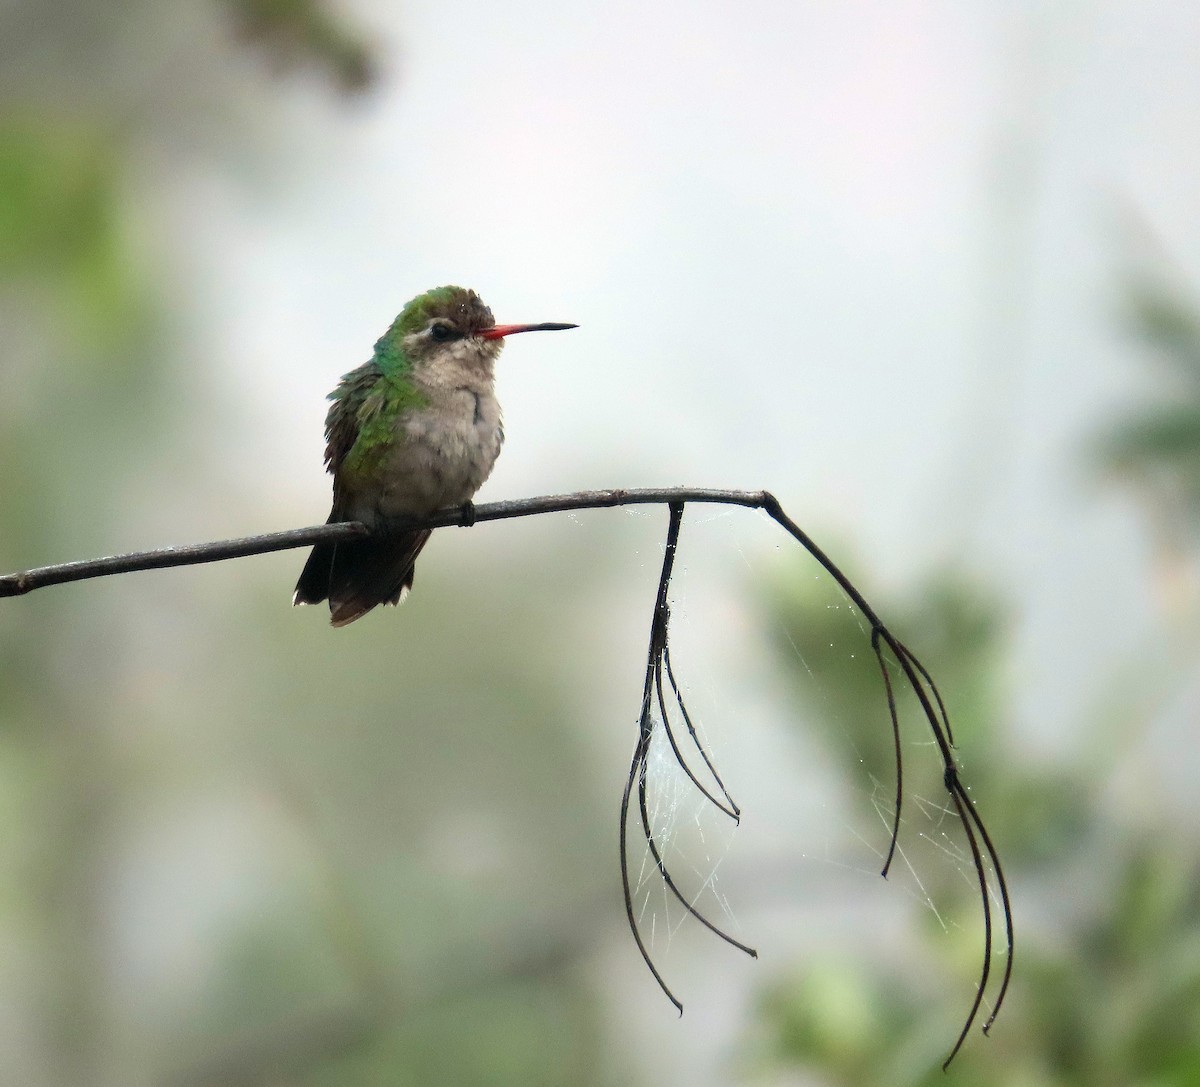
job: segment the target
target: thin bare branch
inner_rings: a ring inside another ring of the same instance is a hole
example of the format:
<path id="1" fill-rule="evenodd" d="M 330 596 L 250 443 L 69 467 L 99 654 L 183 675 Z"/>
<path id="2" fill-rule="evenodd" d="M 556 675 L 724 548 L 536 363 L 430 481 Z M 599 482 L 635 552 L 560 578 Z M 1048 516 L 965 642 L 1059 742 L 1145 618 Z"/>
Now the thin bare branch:
<path id="1" fill-rule="evenodd" d="M 0 597 L 18 596 L 46 586 L 145 570 L 209 563 L 308 546 L 323 541 L 339 541 L 365 537 L 371 532 L 358 521 L 315 526 L 241 538 L 116 555 L 37 568 L 0 577 Z"/>
<path id="2" fill-rule="evenodd" d="M 981 1009 L 990 975 L 994 928 L 990 899 L 994 884 L 1007 937 L 1006 962 L 998 993 L 983 1030 L 989 1030 L 1007 993 L 1013 962 L 1013 922 L 1008 888 L 996 849 L 972 800 L 959 779 L 948 715 L 933 678 L 915 656 L 891 633 L 859 591 L 808 534 L 790 518 L 770 492 L 676 487 L 671 488 L 587 491 L 440 510 L 426 518 L 397 520 L 386 532 L 439 528 L 565 511 L 636 505 L 668 505 L 671 515 L 666 551 L 653 617 L 646 680 L 639 722 L 639 736 L 621 804 L 620 850 L 626 912 L 637 946 L 653 975 L 675 1006 L 683 1010 L 650 958 L 635 921 L 627 862 L 627 826 L 631 799 L 636 786 L 644 836 L 660 876 L 689 913 L 726 940 L 750 954 L 755 952 L 712 924 L 689 903 L 674 885 L 655 842 L 645 807 L 646 765 L 656 701 L 674 754 L 694 784 L 717 807 L 736 820 L 738 811 L 695 733 L 670 665 L 667 643 L 669 581 L 684 508 L 687 503 L 730 505 L 762 510 L 795 539 L 840 586 L 871 627 L 871 644 L 879 663 L 896 743 L 896 806 L 889 863 L 899 834 L 902 798 L 898 707 L 883 647 L 887 647 L 915 695 L 943 762 L 945 784 L 971 854 L 982 904 L 984 927 L 984 952 L 976 994 L 947 1064 L 955 1057 Z M 17 596 L 45 586 L 136 571 L 220 561 L 370 535 L 372 530 L 357 522 L 343 522 L 229 540 L 120 555 L 38 568 L 0 577 L 0 597 Z M 729 807 L 712 795 L 691 772 L 672 734 L 661 680 L 664 662 L 670 686 L 690 734 Z"/>
<path id="3" fill-rule="evenodd" d="M 150 569 L 207 563 L 362 537 L 372 534 L 370 529 L 358 522 L 342 522 L 215 542 L 158 549 L 42 567 L 0 576 L 0 597 L 17 596 L 45 586 Z M 587 491 L 449 508 L 420 519 L 397 519 L 388 531 L 455 526 L 468 527 L 476 523 L 573 510 L 682 502 L 731 505 L 767 509 L 769 504 L 779 505 L 767 492 L 676 487 L 676 488 Z"/>

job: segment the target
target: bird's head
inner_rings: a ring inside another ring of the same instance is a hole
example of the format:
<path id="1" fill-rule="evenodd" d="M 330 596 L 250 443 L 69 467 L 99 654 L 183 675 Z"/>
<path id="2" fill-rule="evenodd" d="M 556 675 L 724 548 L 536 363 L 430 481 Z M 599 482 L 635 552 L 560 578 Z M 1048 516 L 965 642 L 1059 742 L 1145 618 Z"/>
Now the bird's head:
<path id="1" fill-rule="evenodd" d="M 507 336 L 528 331 L 571 329 L 578 326 L 572 324 L 552 323 L 497 325 L 491 311 L 474 291 L 455 286 L 437 287 L 416 297 L 408 303 L 376 346 L 376 357 L 383 369 L 406 364 L 413 367 L 437 368 L 444 362 L 472 368 L 490 370 Z"/>

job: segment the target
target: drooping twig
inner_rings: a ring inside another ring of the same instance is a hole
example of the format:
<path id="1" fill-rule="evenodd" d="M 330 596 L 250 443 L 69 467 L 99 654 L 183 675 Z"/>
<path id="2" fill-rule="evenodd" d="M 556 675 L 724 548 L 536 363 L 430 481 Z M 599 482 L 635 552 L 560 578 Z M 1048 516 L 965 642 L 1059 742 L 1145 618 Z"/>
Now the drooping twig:
<path id="1" fill-rule="evenodd" d="M 894 742 L 894 759 L 896 788 L 893 821 L 889 846 L 881 872 L 884 879 L 888 876 L 898 843 L 900 822 L 903 800 L 903 767 L 901 738 L 898 713 L 889 669 L 880 644 L 880 632 L 877 626 L 871 632 L 871 646 L 879 665 L 884 686 Z"/>
<path id="2" fill-rule="evenodd" d="M 1013 950 L 1013 928 L 1010 897 L 999 856 L 973 803 L 959 780 L 957 766 L 953 755 L 948 723 L 935 709 L 923 684 L 930 673 L 885 626 L 859 591 L 809 536 L 789 518 L 773 495 L 767 494 L 763 509 L 803 546 L 840 586 L 871 625 L 873 641 L 880 640 L 891 650 L 918 699 L 924 717 L 933 735 L 943 762 L 945 786 L 951 797 L 970 850 L 983 905 L 984 923 L 984 947 L 977 991 L 959 1036 L 943 1066 L 948 1066 L 959 1050 L 978 1014 L 989 977 L 993 946 L 990 901 L 990 886 L 984 854 L 995 875 L 1007 936 L 1005 972 L 985 1029 L 990 1026 L 1004 1001 L 1012 972 Z M 900 826 L 899 809 L 902 795 L 898 783 L 896 820 L 894 824 L 892 853 Z M 944 712 L 944 702 L 930 679 L 929 687 L 939 708 Z"/>
<path id="3" fill-rule="evenodd" d="M 673 676 L 670 682 L 691 737 L 729 805 L 719 800 L 698 780 L 679 747 L 673 734 L 662 685 L 664 659 L 668 653 L 669 623 L 668 593 L 682 520 L 684 503 L 670 502 L 670 518 L 663 562 L 651 625 L 647 663 L 639 723 L 639 734 L 620 806 L 619 852 L 623 891 L 628 923 L 643 959 L 665 994 L 682 1014 L 682 1005 L 669 988 L 653 961 L 643 940 L 635 914 L 630 876 L 627 832 L 631 796 L 636 782 L 641 831 L 658 873 L 666 886 L 689 914 L 722 939 L 755 958 L 758 952 L 734 938 L 712 922 L 683 895 L 665 864 L 650 821 L 647 800 L 647 759 L 654 731 L 653 704 L 657 700 L 661 724 L 678 764 L 692 783 L 713 806 L 736 821 L 740 812 L 727 793 L 695 731 Z"/>
<path id="4" fill-rule="evenodd" d="M 699 738 L 674 675 L 671 660 L 669 643 L 664 645 L 663 656 L 669 682 L 690 736 L 706 767 L 728 804 L 728 809 L 718 803 L 715 807 L 731 815 L 737 822 L 740 818 L 740 809 L 730 794 Z M 661 675 L 658 682 L 661 691 Z"/>
<path id="5" fill-rule="evenodd" d="M 984 949 L 976 995 L 946 1065 L 954 1058 L 979 1014 L 990 976 L 993 941 L 990 865 L 1006 933 L 1005 970 L 983 1031 L 991 1027 L 1007 993 L 1013 966 L 1013 922 L 1008 888 L 997 851 L 972 800 L 959 778 L 950 725 L 943 699 L 926 668 L 885 626 L 868 602 L 825 552 L 787 514 L 769 491 L 673 488 L 588 491 L 441 510 L 426 518 L 397 521 L 393 529 L 437 528 L 572 510 L 666 503 L 671 511 L 666 553 L 655 606 L 637 745 L 621 804 L 622 875 L 628 919 L 640 952 L 660 986 L 677 1007 L 681 1007 L 652 962 L 636 925 L 626 862 L 628 812 L 633 791 L 637 785 L 640 822 L 651 856 L 664 883 L 690 914 L 722 938 L 751 955 L 756 953 L 714 925 L 683 897 L 666 867 L 651 829 L 646 800 L 646 758 L 654 726 L 653 707 L 656 702 L 672 751 L 694 785 L 719 809 L 736 820 L 739 812 L 697 737 L 670 665 L 667 634 L 669 616 L 668 591 L 684 506 L 689 503 L 732 505 L 762 510 L 796 540 L 837 583 L 871 626 L 871 643 L 881 668 L 896 745 L 897 788 L 892 836 L 883 873 L 887 874 L 901 827 L 902 792 L 898 710 L 884 650 L 890 653 L 916 697 L 943 762 L 943 778 L 971 853 L 984 915 Z M 344 522 L 230 540 L 67 563 L 0 576 L 0 597 L 22 595 L 40 587 L 136 571 L 219 561 L 369 535 L 371 530 L 356 522 Z M 663 669 L 692 739 L 725 802 L 718 800 L 689 767 L 672 732 L 662 682 Z"/>

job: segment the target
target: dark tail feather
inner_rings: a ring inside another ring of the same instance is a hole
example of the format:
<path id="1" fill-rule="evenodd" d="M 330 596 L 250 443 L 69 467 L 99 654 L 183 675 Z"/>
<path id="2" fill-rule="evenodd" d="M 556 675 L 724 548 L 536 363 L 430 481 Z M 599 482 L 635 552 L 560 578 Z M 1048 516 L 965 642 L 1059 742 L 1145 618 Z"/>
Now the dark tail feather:
<path id="1" fill-rule="evenodd" d="M 319 603 L 327 598 L 337 547 L 336 543 L 319 543 L 314 546 L 307 560 L 296 586 L 293 597 L 293 606 Z M 343 519 L 335 506 L 327 519 L 326 525 Z"/>
<path id="2" fill-rule="evenodd" d="M 431 534 L 429 529 L 400 535 L 384 535 L 346 542 L 317 544 L 313 549 L 297 584 L 293 603 L 298 604 L 317 603 L 328 598 L 332 625 L 341 627 L 353 621 L 380 604 L 397 604 L 412 584 L 415 560 Z"/>
<path id="3" fill-rule="evenodd" d="M 293 599 L 293 605 L 312 604 L 319 603 L 327 598 L 337 544 L 331 543 L 320 543 L 313 547 L 295 588 Z"/>

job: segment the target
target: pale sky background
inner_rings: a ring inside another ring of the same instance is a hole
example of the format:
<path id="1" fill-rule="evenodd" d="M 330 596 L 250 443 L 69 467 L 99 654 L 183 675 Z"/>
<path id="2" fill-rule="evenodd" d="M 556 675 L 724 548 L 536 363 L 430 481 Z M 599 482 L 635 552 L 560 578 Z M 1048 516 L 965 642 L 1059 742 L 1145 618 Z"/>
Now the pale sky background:
<path id="1" fill-rule="evenodd" d="M 887 588 L 942 562 L 965 566 L 1002 587 L 1016 603 L 1013 687 L 1021 742 L 1048 754 L 1082 741 L 1114 664 L 1158 651 L 1144 532 L 1129 499 L 1090 480 L 1083 460 L 1089 438 L 1146 383 L 1144 364 L 1119 322 L 1121 272 L 1158 237 L 1189 282 L 1200 283 L 1200 13 L 1193 2 L 1029 3 L 481 3 L 417 0 L 403 5 L 356 3 L 353 14 L 381 36 L 390 62 L 381 88 L 349 105 L 297 84 L 286 106 L 306 145 L 285 150 L 305 164 L 298 176 L 194 174 L 179 179 L 156 213 L 187 241 L 177 271 L 195 286 L 194 354 L 224 418 L 230 469 L 239 490 L 227 524 L 199 532 L 212 537 L 323 521 L 330 488 L 321 464 L 324 397 L 414 293 L 450 281 L 477 288 L 501 321 L 575 320 L 579 331 L 514 340 L 500 362 L 508 444 L 480 501 L 592 487 L 677 484 L 767 488 L 838 557 L 845 547 Z M 639 1010 L 669 1035 L 669 1081 L 702 1083 L 737 1025 L 724 1020 L 727 978 L 688 973 L 689 1014 L 676 1025 L 648 978 Z M 753 625 L 745 568 L 769 565 L 779 538 L 749 520 L 691 536 L 689 560 L 717 580 L 715 611 Z M 485 540 L 441 542 L 423 562 L 449 570 Z M 725 697 L 754 717 L 751 670 L 733 668 Z M 730 751 L 746 781 L 773 753 Z M 641 965 L 625 945 L 614 968 L 625 983 Z M 704 962 L 718 972 L 731 961 L 723 950 Z"/>
<path id="2" fill-rule="evenodd" d="M 1093 486 L 1081 461 L 1090 435 L 1144 382 L 1144 365 L 1119 325 L 1120 272 L 1144 251 L 1131 221 L 1147 225 L 1192 282 L 1200 278 L 1200 16 L 1192 3 L 956 4 L 479 4 L 359 5 L 358 16 L 383 37 L 391 66 L 381 90 L 352 107 L 297 90 L 290 106 L 312 125 L 313 161 L 287 187 L 190 177 L 177 212 L 199 233 L 191 261 L 219 260 L 223 276 L 197 303 L 214 378 L 254 423 L 243 428 L 284 522 L 318 520 L 329 492 L 320 464 L 323 397 L 339 375 L 361 361 L 404 300 L 436 283 L 458 282 L 478 288 L 501 320 L 576 320 L 579 332 L 513 341 L 501 363 L 500 388 L 510 440 L 482 499 L 600 486 L 685 483 L 771 488 L 803 525 L 834 528 L 886 579 L 949 560 L 980 569 L 1020 597 L 1021 690 L 1028 733 L 1081 728 L 1083 680 L 1147 634 L 1144 539 L 1126 499 Z M 245 480 L 259 502 L 261 477 Z"/>

